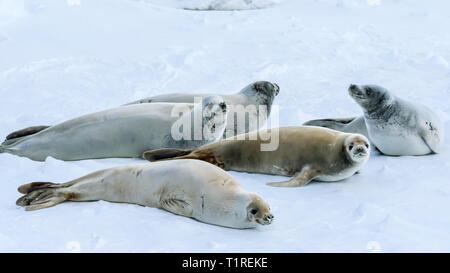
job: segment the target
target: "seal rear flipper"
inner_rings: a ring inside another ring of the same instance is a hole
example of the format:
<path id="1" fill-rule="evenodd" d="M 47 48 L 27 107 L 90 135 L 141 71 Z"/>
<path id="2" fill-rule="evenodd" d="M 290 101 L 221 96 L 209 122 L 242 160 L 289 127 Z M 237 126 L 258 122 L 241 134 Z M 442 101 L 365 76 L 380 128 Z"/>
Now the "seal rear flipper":
<path id="1" fill-rule="evenodd" d="M 23 206 L 28 211 L 41 209 L 51 207 L 56 205 L 69 199 L 71 197 L 68 194 L 60 191 L 56 188 L 42 188 L 40 189 L 33 190 L 20 198 L 15 202 L 19 206 Z"/>
<path id="2" fill-rule="evenodd" d="M 281 182 L 275 182 L 267 183 L 267 185 L 275 187 L 298 187 L 307 185 L 307 184 L 315 178 L 321 175 L 320 171 L 313 167 L 307 166 L 305 166 L 298 174 L 291 179 L 287 181 Z"/>
<path id="3" fill-rule="evenodd" d="M 16 131 L 11 133 L 7 136 L 5 141 L 23 137 L 26 136 L 32 135 L 44 130 L 50 127 L 51 126 L 33 126 L 20 130 Z"/>
<path id="4" fill-rule="evenodd" d="M 23 194 L 27 194 L 33 191 L 40 189 L 54 187 L 60 187 L 60 184 L 58 184 L 50 182 L 33 182 L 31 183 L 25 184 L 19 187 L 18 190 L 19 192 Z"/>
<path id="5" fill-rule="evenodd" d="M 150 150 L 143 153 L 143 158 L 151 162 L 153 162 L 163 160 L 168 160 L 179 159 L 179 157 L 187 158 L 189 157 L 184 157 L 190 154 L 193 150 L 176 149 L 172 149 L 168 148 L 169 149 L 164 149 Z"/>
<path id="6" fill-rule="evenodd" d="M 214 151 L 212 149 L 204 148 L 203 149 L 199 148 L 200 149 L 192 150 L 170 149 L 165 149 L 151 150 L 143 153 L 143 158 L 151 162 L 166 160 L 189 159 L 193 159 L 205 161 L 226 170 L 225 163 L 214 155 Z"/>
<path id="7" fill-rule="evenodd" d="M 352 118 L 332 119 L 324 119 L 312 120 L 304 123 L 303 125 L 308 126 L 314 126 L 323 127 L 336 130 L 342 130 L 344 126 L 350 123 L 356 119 L 358 117 L 354 117 Z"/>

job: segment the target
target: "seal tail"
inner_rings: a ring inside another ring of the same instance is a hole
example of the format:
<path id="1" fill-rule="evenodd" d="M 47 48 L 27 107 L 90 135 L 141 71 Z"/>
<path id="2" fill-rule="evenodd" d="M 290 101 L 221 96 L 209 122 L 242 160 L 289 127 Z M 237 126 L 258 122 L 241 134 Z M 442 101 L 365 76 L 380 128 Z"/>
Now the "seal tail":
<path id="1" fill-rule="evenodd" d="M 356 119 L 356 117 L 352 117 L 354 118 L 333 119 L 324 119 L 312 120 L 304 123 L 303 125 L 308 126 L 314 126 L 323 127 L 340 131 L 346 125 L 350 123 Z"/>
<path id="2" fill-rule="evenodd" d="M 1 143 L 3 144 L 0 144 L 0 153 L 11 153 L 11 151 L 5 143 Z"/>
<path id="3" fill-rule="evenodd" d="M 25 194 L 16 201 L 16 205 L 25 207 L 26 210 L 29 211 L 41 209 L 51 207 L 70 199 L 74 196 L 74 195 L 60 190 L 61 188 L 69 186 L 69 183 L 59 184 L 48 182 L 35 182 L 27 184 L 23 185 L 18 188 L 18 191 L 23 194 Z"/>
<path id="4" fill-rule="evenodd" d="M 191 153 L 195 150 L 173 149 L 167 148 L 169 149 L 164 149 L 150 150 L 143 153 L 143 158 L 151 162 L 159 161 L 164 160 L 185 159 L 197 159 L 197 157 Z"/>

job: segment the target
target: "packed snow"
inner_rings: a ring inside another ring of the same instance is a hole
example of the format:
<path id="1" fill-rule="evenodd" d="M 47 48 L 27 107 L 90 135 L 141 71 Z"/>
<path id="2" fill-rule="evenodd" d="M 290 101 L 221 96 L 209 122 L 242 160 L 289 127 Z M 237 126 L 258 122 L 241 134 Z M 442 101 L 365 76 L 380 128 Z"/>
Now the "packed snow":
<path id="1" fill-rule="evenodd" d="M 310 119 L 361 115 L 361 110 L 347 94 L 348 84 L 379 84 L 404 99 L 422 103 L 436 110 L 445 123 L 446 130 L 450 133 L 450 31 L 449 1 L 393 0 L 324 0 L 242 1 L 74 0 L 0 0 L 0 93 L 2 100 L 0 111 L 0 136 L 33 125 L 51 125 L 80 115 L 114 107 L 148 96 L 172 92 L 204 92 L 235 93 L 254 80 L 274 81 L 282 88 L 274 103 L 279 106 L 280 125 L 298 125 Z M 247 190 L 260 194 L 271 206 L 275 219 L 274 224 L 249 230 L 236 230 L 206 224 L 154 208 L 104 202 L 64 203 L 52 208 L 27 213 L 15 204 L 18 186 L 33 181 L 64 182 L 103 168 L 144 162 L 138 159 L 113 159 L 64 162 L 49 157 L 44 163 L 0 153 L 1 188 L 0 195 L 0 252 L 389 252 L 450 251 L 450 149 L 450 140 L 447 136 L 441 154 L 417 157 L 388 157 L 373 153 L 361 173 L 341 182 L 331 183 L 314 182 L 303 188 L 275 188 L 266 186 L 264 182 L 286 180 L 286 177 L 230 172 Z"/>
<path id="2" fill-rule="evenodd" d="M 284 0 L 133 0 L 159 5 L 189 10 L 223 10 L 221 11 L 230 10 L 245 10 L 266 8 L 274 5 Z"/>

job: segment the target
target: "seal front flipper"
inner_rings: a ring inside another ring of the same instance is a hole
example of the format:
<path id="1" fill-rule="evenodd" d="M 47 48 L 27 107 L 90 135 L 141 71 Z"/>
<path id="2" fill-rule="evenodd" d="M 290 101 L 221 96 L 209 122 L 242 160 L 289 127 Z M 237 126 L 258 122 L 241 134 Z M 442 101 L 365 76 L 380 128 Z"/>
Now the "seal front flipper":
<path id="1" fill-rule="evenodd" d="M 275 182 L 267 183 L 267 185 L 275 187 L 298 187 L 307 185 L 307 184 L 315 178 L 321 175 L 320 171 L 313 167 L 307 166 L 305 166 L 298 174 L 291 179 L 287 181 L 283 182 Z"/>
<path id="2" fill-rule="evenodd" d="M 440 152 L 440 148 L 442 140 L 441 141 L 440 135 L 443 135 L 443 133 L 438 131 L 438 128 L 434 126 L 435 125 L 431 122 L 427 121 L 423 127 L 420 131 L 420 135 L 425 144 L 429 147 L 432 152 L 436 154 Z"/>
<path id="3" fill-rule="evenodd" d="M 175 214 L 188 217 L 192 217 L 193 215 L 193 209 L 191 205 L 187 202 L 185 200 L 174 198 L 168 198 L 160 201 L 160 207 L 164 209 Z"/>
<path id="4" fill-rule="evenodd" d="M 9 140 L 18 138 L 30 135 L 35 134 L 50 127 L 51 126 L 34 126 L 30 127 L 13 132 L 9 134 L 6 138 L 6 140 Z"/>

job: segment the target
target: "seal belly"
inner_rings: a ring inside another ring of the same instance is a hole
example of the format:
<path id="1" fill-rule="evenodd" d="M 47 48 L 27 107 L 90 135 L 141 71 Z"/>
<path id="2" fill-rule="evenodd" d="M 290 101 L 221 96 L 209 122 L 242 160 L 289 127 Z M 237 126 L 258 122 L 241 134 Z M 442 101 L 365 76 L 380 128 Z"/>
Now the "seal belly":
<path id="1" fill-rule="evenodd" d="M 377 132 L 375 133 L 371 133 L 371 139 L 375 145 L 382 153 L 386 155 L 397 156 L 405 156 L 424 155 L 428 154 L 432 152 L 423 139 L 416 133 L 412 133 L 408 134 L 396 135 L 388 134 L 391 132 L 386 132 L 386 135 L 381 132 Z"/>
<path id="2" fill-rule="evenodd" d="M 406 121 L 398 124 L 394 123 L 391 125 L 384 123 L 375 123 L 371 121 L 368 121 L 369 125 L 368 129 L 371 137 L 371 140 L 378 149 L 385 155 L 398 156 L 404 156 L 425 155 L 432 152 L 422 137 L 418 133 L 416 122 L 414 120 L 413 126 L 407 126 Z M 408 120 L 411 125 L 411 120 L 415 119 L 411 116 Z"/>

